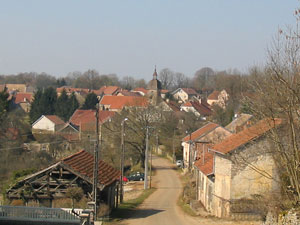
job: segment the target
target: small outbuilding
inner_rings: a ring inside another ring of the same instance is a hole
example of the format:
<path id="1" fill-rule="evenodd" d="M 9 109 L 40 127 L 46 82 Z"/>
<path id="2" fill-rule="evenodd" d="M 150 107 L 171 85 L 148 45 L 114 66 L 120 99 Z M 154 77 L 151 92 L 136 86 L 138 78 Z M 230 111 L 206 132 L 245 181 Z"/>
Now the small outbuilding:
<path id="1" fill-rule="evenodd" d="M 7 198 L 12 201 L 13 200 L 22 199 L 26 204 L 35 203 L 35 205 L 50 207 L 57 206 L 56 201 L 63 199 L 68 198 L 68 192 L 69 188 L 81 188 L 84 197 L 90 201 L 92 200 L 93 192 L 93 177 L 94 159 L 93 155 L 82 149 L 81 151 L 69 156 L 50 166 L 19 181 L 6 191 Z M 120 172 L 100 159 L 98 167 L 99 169 L 98 176 L 97 195 L 98 203 L 107 205 L 110 210 L 115 207 L 117 203 L 119 179 L 120 177 Z"/>

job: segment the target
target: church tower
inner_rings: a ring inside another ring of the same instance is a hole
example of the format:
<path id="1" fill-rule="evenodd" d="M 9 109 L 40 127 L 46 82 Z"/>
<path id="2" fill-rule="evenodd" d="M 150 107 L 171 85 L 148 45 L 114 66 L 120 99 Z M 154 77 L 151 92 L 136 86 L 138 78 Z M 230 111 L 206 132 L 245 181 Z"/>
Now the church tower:
<path id="1" fill-rule="evenodd" d="M 153 79 L 148 83 L 147 88 L 148 91 L 147 96 L 150 100 L 151 104 L 156 105 L 161 101 L 161 97 L 160 94 L 162 87 L 161 83 L 157 78 L 158 74 L 157 76 L 156 66 L 153 75 Z"/>

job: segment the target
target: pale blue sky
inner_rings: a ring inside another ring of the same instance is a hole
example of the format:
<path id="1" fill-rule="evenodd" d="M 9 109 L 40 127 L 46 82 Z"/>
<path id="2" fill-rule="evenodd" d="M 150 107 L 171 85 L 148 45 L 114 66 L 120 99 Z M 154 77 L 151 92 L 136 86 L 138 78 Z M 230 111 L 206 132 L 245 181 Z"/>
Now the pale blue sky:
<path id="1" fill-rule="evenodd" d="M 45 72 L 58 76 L 63 76 L 72 71 L 84 71 L 88 69 L 96 69 L 102 74 L 115 73 L 121 76 L 132 76 L 149 80 L 152 75 L 155 64 L 159 70 L 167 67 L 173 70 L 192 76 L 196 70 L 208 66 L 216 70 L 235 68 L 244 71 L 254 65 L 261 65 L 266 59 L 266 50 L 279 26 L 284 27 L 289 24 L 295 24 L 293 13 L 296 7 L 300 5 L 298 0 L 148 0 L 47 0 L 0 0 L 0 74 L 9 74 L 21 72 Z"/>

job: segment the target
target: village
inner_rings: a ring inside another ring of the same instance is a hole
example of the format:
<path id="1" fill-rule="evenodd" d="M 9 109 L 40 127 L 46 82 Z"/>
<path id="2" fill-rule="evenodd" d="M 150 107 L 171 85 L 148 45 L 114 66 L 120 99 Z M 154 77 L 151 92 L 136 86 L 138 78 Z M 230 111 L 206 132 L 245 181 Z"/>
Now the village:
<path id="1" fill-rule="evenodd" d="M 145 88 L 139 87 L 132 90 L 123 89 L 117 86 L 104 86 L 97 90 L 63 86 L 56 89 L 57 100 L 75 97 L 77 104 L 69 118 L 52 114 L 35 115 L 36 120 L 32 121 L 31 125 L 29 142 L 23 142 L 20 155 L 45 153 L 51 156 L 39 166 L 40 170 L 30 165 L 14 173 L 15 179 L 3 190 L 4 196 L 1 201 L 12 206 L 63 208 L 87 208 L 90 202 L 94 202 L 98 217 L 108 216 L 116 210 L 130 192 L 139 183 L 127 186 L 128 176 L 136 172 L 144 174 L 136 180 L 144 181 L 144 190 L 151 189 L 152 168 L 152 155 L 167 157 L 170 163 L 178 167 L 181 175 L 188 176 L 180 198 L 196 213 L 202 211 L 214 217 L 242 221 L 260 221 L 267 216 L 268 210 L 278 204 L 281 194 L 280 176 L 272 148 L 277 148 L 270 142 L 270 135 L 283 131 L 284 119 L 273 117 L 258 118 L 246 112 L 241 105 L 255 96 L 254 92 L 242 92 L 239 97 L 245 100 L 240 102 L 229 123 L 225 124 L 215 116 L 217 110 L 226 111 L 232 97 L 226 90 L 213 90 L 207 95 L 200 94 L 191 88 L 179 88 L 172 91 L 163 88 L 155 68 L 152 78 Z M 25 117 L 31 116 L 37 100 L 42 98 L 37 91 L 30 92 L 25 84 L 3 84 L 2 95 L 8 99 L 10 110 L 21 111 Z M 8 124 L 4 130 L 6 140 L 17 141 L 21 130 Z M 95 98 L 94 102 L 88 103 L 89 95 Z M 9 215 L 3 207 L 2 216 Z M 71 108 L 71 104 L 64 107 Z M 90 103 L 90 108 L 86 107 Z"/>
<path id="2" fill-rule="evenodd" d="M 278 1 L 178 1 L 174 0 L 128 1 L 37 1 L 33 0 L 19 1 L 1 1 L 0 14 L 1 33 L 0 38 L 0 225 L 238 225 L 300 225 L 300 12 L 299 0 Z"/>

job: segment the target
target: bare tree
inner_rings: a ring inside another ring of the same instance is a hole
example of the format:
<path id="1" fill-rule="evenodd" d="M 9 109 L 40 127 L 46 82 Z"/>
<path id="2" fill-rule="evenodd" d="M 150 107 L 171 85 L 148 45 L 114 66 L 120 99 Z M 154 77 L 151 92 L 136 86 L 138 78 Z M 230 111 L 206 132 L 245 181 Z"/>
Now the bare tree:
<path id="1" fill-rule="evenodd" d="M 174 80 L 174 72 L 167 68 L 165 68 L 161 70 L 159 74 L 159 78 L 161 82 L 163 88 L 166 89 L 170 89 L 172 87 Z"/>
<path id="2" fill-rule="evenodd" d="M 300 38 L 298 30 L 290 30 L 286 32 L 279 31 L 279 35 L 274 42 L 273 47 L 269 52 L 269 61 L 264 71 L 254 70 L 251 76 L 253 79 L 252 83 L 255 90 L 255 98 L 248 99 L 249 107 L 258 118 L 281 118 L 285 121 L 282 125 L 280 129 L 273 129 L 269 137 L 273 147 L 269 150 L 273 153 L 274 158 L 277 163 L 281 178 L 282 188 L 295 206 L 300 206 L 300 151 L 299 147 L 300 141 L 300 71 L 300 52 L 299 50 Z"/>

